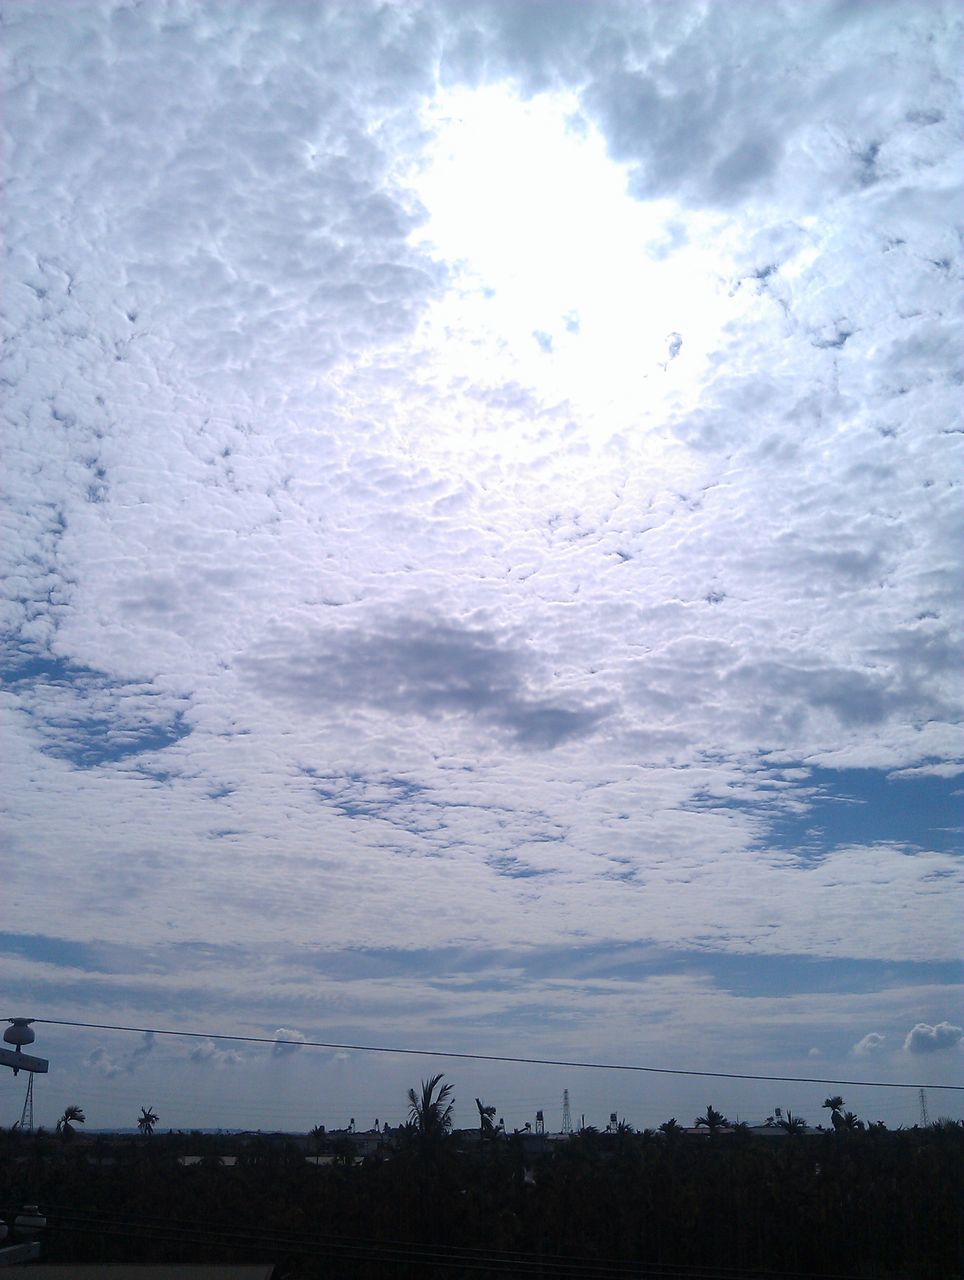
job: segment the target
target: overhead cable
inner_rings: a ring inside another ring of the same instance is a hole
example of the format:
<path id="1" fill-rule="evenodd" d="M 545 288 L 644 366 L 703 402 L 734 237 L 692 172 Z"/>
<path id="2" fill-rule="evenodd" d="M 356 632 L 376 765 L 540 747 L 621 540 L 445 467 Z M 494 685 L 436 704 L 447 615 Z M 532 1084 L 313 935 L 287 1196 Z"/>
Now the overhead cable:
<path id="1" fill-rule="evenodd" d="M 677 1076 L 860 1087 L 964 1091 L 964 1085 L 803 1077 L 753 1073 L 741 1073 L 563 1059 L 537 1058 L 507 1055 L 339 1043 L 278 1037 L 263 1037 L 207 1031 L 92 1023 L 72 1020 L 34 1018 L 33 1023 L 58 1026 L 151 1035 L 160 1035 L 301 1048 L 319 1048 L 334 1051 L 374 1053 L 583 1069 L 659 1074 Z"/>

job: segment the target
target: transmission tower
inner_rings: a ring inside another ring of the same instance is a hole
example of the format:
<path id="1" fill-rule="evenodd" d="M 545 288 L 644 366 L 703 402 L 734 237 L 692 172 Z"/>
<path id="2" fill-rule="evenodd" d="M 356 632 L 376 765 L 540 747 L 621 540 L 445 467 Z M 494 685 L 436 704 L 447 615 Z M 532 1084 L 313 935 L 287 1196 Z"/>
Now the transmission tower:
<path id="1" fill-rule="evenodd" d="M 23 1053 L 23 1046 L 32 1044 L 36 1038 L 32 1028 L 33 1019 L 15 1017 L 6 1019 L 10 1024 L 3 1032 L 3 1042 L 14 1046 L 12 1051 L 0 1046 L 0 1064 L 12 1068 L 15 1078 L 22 1069 L 29 1075 L 25 1099 L 18 1128 L 29 1132 L 33 1131 L 33 1081 L 35 1073 L 47 1073 L 49 1064 L 47 1060 Z"/>
<path id="2" fill-rule="evenodd" d="M 572 1132 L 572 1124 L 568 1089 L 564 1089 L 563 1100 L 562 1133 L 570 1136 Z"/>
<path id="3" fill-rule="evenodd" d="M 28 1075 L 28 1080 L 26 1094 L 22 1112 L 18 1126 L 21 1131 L 32 1133 L 34 1124 L 33 1105 L 33 1095 L 34 1073 L 30 1072 Z"/>
<path id="4" fill-rule="evenodd" d="M 919 1089 L 920 1113 L 920 1123 L 922 1128 L 926 1127 L 930 1124 L 928 1114 L 925 1091 L 923 1087 Z"/>

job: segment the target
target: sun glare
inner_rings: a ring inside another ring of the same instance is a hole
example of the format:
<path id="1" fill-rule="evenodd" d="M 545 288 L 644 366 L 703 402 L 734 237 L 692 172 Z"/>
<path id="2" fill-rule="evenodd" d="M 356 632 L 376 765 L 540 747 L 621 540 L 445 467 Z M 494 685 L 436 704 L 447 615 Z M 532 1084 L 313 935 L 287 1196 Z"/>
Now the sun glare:
<path id="1" fill-rule="evenodd" d="M 671 201 L 640 203 L 626 194 L 626 171 L 609 158 L 602 137 L 580 114 L 573 94 L 546 94 L 525 102 L 504 86 L 450 93 L 433 103 L 426 121 L 434 136 L 414 185 L 430 216 L 419 237 L 453 267 L 453 286 L 427 319 L 427 328 L 444 347 L 452 376 L 516 379 L 548 399 L 567 399 L 596 433 L 618 430 L 697 387 L 726 315 L 727 303 L 718 251 L 711 251 L 710 222 L 686 215 Z"/>

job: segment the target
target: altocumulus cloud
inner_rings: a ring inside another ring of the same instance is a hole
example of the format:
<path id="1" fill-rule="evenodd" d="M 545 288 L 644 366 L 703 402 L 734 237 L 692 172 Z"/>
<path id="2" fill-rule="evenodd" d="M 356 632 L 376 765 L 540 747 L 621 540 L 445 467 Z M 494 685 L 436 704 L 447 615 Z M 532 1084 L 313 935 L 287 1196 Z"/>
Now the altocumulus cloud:
<path id="1" fill-rule="evenodd" d="M 728 4 L 473 0 L 138 4 L 38 0 L 5 6 L 6 336 L 3 373 L 8 515 L 0 619 L 5 798 L 4 977 L 12 995 L 75 1012 L 126 973 L 150 1010 L 268 1037 L 258 1052 L 192 1042 L 194 1093 L 231 1094 L 213 1069 L 308 1057 L 271 1039 L 373 1039 L 377 1029 L 498 1052 L 519 1026 L 549 1057 L 651 1053 L 682 1063 L 712 1034 L 724 1061 L 773 1060 L 774 1012 L 760 977 L 796 982 L 786 1035 L 832 1064 L 863 1025 L 855 1054 L 930 1053 L 928 1073 L 952 1075 L 954 1025 L 916 1023 L 921 1014 L 951 1016 L 959 938 L 949 781 L 960 768 L 960 309 L 961 241 L 947 212 L 960 175 L 960 6 L 947 2 Z M 451 145 L 473 173 L 472 119 L 492 160 L 457 235 L 445 239 L 445 206 L 468 188 L 438 160 Z M 648 968 L 623 984 L 622 946 L 664 948 L 652 966 L 706 966 L 719 978 L 662 991 Z M 164 1072 L 108 1043 L 88 1064 L 133 1092 Z M 558 981 L 583 947 L 613 967 L 620 985 Z M 797 957 L 832 959 L 840 986 L 812 991 Z M 743 997 L 721 1004 L 736 953 L 758 959 Z M 877 993 L 839 968 L 847 957 L 877 965 Z M 829 1001 L 841 1041 L 823 1040 Z M 493 145 L 492 103 L 509 112 Z M 598 175 L 602 204 L 580 201 Z"/>
<path id="2" fill-rule="evenodd" d="M 945 1020 L 933 1026 L 925 1023 L 917 1023 L 908 1034 L 904 1042 L 904 1050 L 915 1054 L 930 1054 L 958 1046 L 964 1038 L 964 1029 Z"/>

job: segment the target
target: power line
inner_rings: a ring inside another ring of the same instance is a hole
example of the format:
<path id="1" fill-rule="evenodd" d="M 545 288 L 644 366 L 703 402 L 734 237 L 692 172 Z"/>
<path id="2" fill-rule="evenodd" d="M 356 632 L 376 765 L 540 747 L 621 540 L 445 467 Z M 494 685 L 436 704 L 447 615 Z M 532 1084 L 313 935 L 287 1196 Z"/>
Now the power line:
<path id="1" fill-rule="evenodd" d="M 281 1045 L 343 1051 L 390 1054 L 571 1068 L 658 1074 L 678 1076 L 861 1087 L 913 1089 L 938 1089 L 964 1092 L 964 1085 L 922 1084 L 918 1082 L 891 1082 L 708 1071 L 677 1068 L 662 1068 L 642 1065 L 542 1058 L 339 1043 L 222 1033 L 218 1032 L 89 1023 L 80 1021 L 36 1018 L 32 1022 L 40 1024 L 151 1035 L 164 1035 L 269 1045 Z"/>

